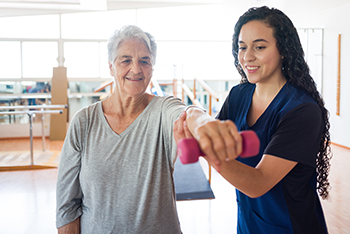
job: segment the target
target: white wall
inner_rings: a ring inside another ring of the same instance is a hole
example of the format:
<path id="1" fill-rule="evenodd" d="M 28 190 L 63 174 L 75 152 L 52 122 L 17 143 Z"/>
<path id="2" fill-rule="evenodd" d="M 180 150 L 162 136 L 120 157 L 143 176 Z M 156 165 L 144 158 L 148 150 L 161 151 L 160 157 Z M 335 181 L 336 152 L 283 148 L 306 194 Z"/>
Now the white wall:
<path id="1" fill-rule="evenodd" d="M 1 126 L 0 139 L 3 138 L 25 138 L 30 136 L 30 129 L 29 124 L 2 124 Z M 32 127 L 32 131 L 33 137 L 42 137 L 42 125 L 39 121 L 39 123 L 33 123 Z M 50 136 L 50 127 L 49 122 L 45 121 L 44 124 L 44 136 Z"/>
<path id="2" fill-rule="evenodd" d="M 318 11 L 313 10 L 309 12 L 307 8 L 299 4 L 301 11 L 295 11 L 295 9 L 280 9 L 283 11 L 289 16 L 297 28 L 324 28 L 323 69 L 323 96 L 326 106 L 330 113 L 331 135 L 331 141 L 338 144 L 348 147 L 350 147 L 350 107 L 349 103 L 350 97 L 350 91 L 346 90 L 350 87 L 350 65 L 350 46 L 348 42 L 350 42 L 350 1 L 342 1 L 337 0 L 334 8 L 329 4 L 328 8 L 324 7 L 320 7 Z M 340 107 L 340 116 L 336 115 L 337 76 L 338 54 L 338 34 L 341 33 L 342 40 L 341 45 L 341 70 Z M 325 4 L 326 0 L 322 0 L 315 4 Z"/>
<path id="3" fill-rule="evenodd" d="M 306 27 L 324 28 L 324 30 L 323 81 L 323 95 L 326 105 L 326 106 L 330 113 L 331 135 L 331 141 L 338 144 L 348 147 L 350 147 L 350 107 L 349 103 L 350 97 L 350 84 L 350 46 L 348 42 L 350 42 L 350 1 L 347 1 L 348 3 L 318 13 L 302 19 L 299 17 L 297 20 L 298 25 L 303 25 L 303 20 Z M 337 76 L 338 58 L 338 34 L 341 33 L 341 66 L 340 109 L 340 116 L 336 115 Z"/>
<path id="4" fill-rule="evenodd" d="M 331 115 L 331 133 L 332 141 L 345 146 L 350 147 L 350 89 L 350 76 L 350 44 L 349 46 L 350 38 L 350 4 L 330 10 L 325 14 L 320 16 L 319 20 L 324 22 L 324 98 Z M 336 116 L 336 107 L 337 75 L 338 45 L 338 34 L 341 33 L 341 71 L 340 108 L 340 116 Z"/>

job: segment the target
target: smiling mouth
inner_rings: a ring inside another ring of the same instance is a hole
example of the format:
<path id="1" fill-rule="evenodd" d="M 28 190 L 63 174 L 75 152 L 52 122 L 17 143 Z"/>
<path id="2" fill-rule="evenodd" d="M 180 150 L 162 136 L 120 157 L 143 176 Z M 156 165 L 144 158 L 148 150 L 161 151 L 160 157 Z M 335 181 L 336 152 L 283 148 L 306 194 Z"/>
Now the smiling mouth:
<path id="1" fill-rule="evenodd" d="M 141 78 L 134 78 L 126 77 L 127 80 L 134 81 L 139 81 L 143 79 Z"/>
<path id="2" fill-rule="evenodd" d="M 246 69 L 250 71 L 256 70 L 260 67 L 254 66 L 246 66 Z"/>

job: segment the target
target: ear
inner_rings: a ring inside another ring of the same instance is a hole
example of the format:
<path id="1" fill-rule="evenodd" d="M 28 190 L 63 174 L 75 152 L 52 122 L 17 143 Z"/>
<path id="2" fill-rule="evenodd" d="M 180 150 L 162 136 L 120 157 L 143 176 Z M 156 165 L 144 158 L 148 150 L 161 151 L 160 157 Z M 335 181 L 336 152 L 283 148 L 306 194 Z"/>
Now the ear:
<path id="1" fill-rule="evenodd" d="M 114 77 L 114 71 L 113 66 L 109 61 L 108 63 L 109 65 L 110 75 Z"/>

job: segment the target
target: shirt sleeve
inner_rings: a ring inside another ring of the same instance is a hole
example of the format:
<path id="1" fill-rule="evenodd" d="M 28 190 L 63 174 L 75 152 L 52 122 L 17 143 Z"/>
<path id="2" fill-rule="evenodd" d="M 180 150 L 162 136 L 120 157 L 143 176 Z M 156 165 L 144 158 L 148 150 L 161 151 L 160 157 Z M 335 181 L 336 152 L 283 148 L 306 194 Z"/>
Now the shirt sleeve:
<path id="1" fill-rule="evenodd" d="M 75 116 L 71 122 L 68 130 L 66 136 L 60 157 L 58 172 L 56 191 L 56 227 L 59 228 L 73 221 L 81 216 L 82 212 L 81 208 L 82 198 L 83 197 L 80 185 L 79 178 L 81 163 L 81 155 L 83 150 L 82 143 L 84 138 L 85 126 L 85 116 L 82 110 L 75 115 Z"/>
<path id="2" fill-rule="evenodd" d="M 311 103 L 306 103 L 298 106 L 291 110 L 283 116 L 278 125 L 276 131 L 273 135 L 271 140 L 265 150 L 264 154 L 274 155 L 282 158 L 300 163 L 316 168 L 316 161 L 322 134 L 324 128 L 323 124 L 321 111 L 317 104 Z"/>
<path id="3" fill-rule="evenodd" d="M 220 111 L 215 118 L 220 120 L 224 120 L 228 119 L 228 115 L 229 99 L 230 95 L 228 95 L 225 100 L 225 102 L 224 102 L 222 107 Z"/>
<path id="4" fill-rule="evenodd" d="M 167 129 L 164 136 L 168 144 L 165 144 L 168 150 L 172 164 L 174 164 L 176 160 L 177 156 L 176 149 L 177 151 L 177 147 L 173 133 L 173 127 L 175 122 L 179 117 L 181 113 L 185 110 L 186 106 L 180 99 L 171 97 L 167 97 L 164 101 L 162 111 L 162 120 L 165 124 L 164 128 Z"/>

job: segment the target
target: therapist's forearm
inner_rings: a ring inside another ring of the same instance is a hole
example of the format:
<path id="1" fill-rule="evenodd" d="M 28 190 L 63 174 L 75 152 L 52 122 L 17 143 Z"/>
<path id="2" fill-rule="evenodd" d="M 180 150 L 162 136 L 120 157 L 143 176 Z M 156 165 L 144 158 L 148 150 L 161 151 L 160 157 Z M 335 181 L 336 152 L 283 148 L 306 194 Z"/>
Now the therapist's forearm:
<path id="1" fill-rule="evenodd" d="M 80 217 L 78 218 L 72 222 L 66 225 L 59 228 L 58 229 L 58 234 L 80 234 Z"/>

